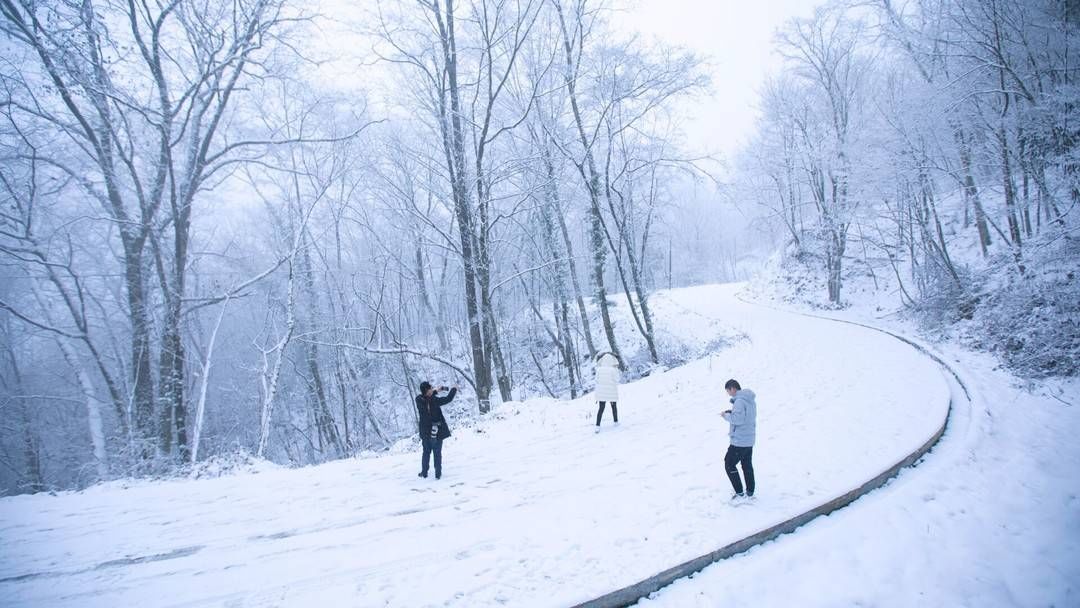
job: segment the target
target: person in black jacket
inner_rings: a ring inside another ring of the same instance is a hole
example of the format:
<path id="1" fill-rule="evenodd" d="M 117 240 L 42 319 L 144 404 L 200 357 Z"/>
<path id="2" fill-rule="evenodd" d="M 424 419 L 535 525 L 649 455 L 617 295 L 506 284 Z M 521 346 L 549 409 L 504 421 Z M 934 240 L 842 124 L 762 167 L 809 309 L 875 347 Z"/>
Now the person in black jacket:
<path id="1" fill-rule="evenodd" d="M 420 386 L 421 394 L 417 395 L 415 401 L 418 412 L 419 432 L 423 447 L 422 460 L 422 469 L 418 476 L 424 478 L 428 477 L 430 455 L 434 453 L 435 478 L 440 480 L 442 472 L 442 441 L 451 436 L 450 430 L 440 407 L 451 402 L 456 395 L 457 387 L 435 387 L 425 380 Z M 445 397 L 437 397 L 438 391 L 450 391 Z"/>

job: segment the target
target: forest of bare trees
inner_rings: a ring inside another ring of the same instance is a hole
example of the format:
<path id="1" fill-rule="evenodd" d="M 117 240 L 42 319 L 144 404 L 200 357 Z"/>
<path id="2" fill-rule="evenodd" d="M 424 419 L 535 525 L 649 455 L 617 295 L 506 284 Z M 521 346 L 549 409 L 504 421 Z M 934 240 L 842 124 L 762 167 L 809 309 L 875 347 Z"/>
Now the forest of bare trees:
<path id="1" fill-rule="evenodd" d="M 137 2 L 4 0 L 0 5 L 3 31 L 2 184 L 0 323 L 3 327 L 1 467 L 4 493 L 76 487 L 115 477 L 174 474 L 210 457 L 241 453 L 291 464 L 314 463 L 387 447 L 414 428 L 411 395 L 426 374 L 462 384 L 475 411 L 531 394 L 581 395 L 590 358 L 607 349 L 642 369 L 661 360 L 648 299 L 671 255 L 662 221 L 675 210 L 668 182 L 675 173 L 700 175 L 672 141 L 678 127 L 672 104 L 706 85 L 697 57 L 613 34 L 608 5 L 577 0 L 373 1 L 349 24 L 376 77 L 358 97 L 319 79 L 319 50 L 308 43 L 331 16 L 283 0 Z M 620 295 L 635 324 L 617 335 L 609 309 Z"/>
<path id="2" fill-rule="evenodd" d="M 481 415 L 499 403 L 539 395 L 576 397 L 591 389 L 591 359 L 608 350 L 638 373 L 669 359 L 649 298 L 655 290 L 699 281 L 741 279 L 736 251 L 714 247 L 698 215 L 679 198 L 692 184 L 717 184 L 683 142 L 680 103 L 709 89 L 699 56 L 638 39 L 613 27 L 611 3 L 585 0 L 374 0 L 345 17 L 286 0 L 0 0 L 0 494 L 83 487 L 101 480 L 194 471 L 206 459 L 253 456 L 291 465 L 316 463 L 388 447 L 415 430 L 411 396 L 428 376 L 462 385 L 468 408 Z M 759 228 L 785 243 L 785 254 L 816 272 L 829 303 L 843 304 L 847 277 L 889 269 L 905 306 L 999 326 L 982 346 L 995 349 L 1031 303 L 1015 294 L 1040 294 L 1053 319 L 1076 317 L 1075 280 L 1076 206 L 1080 199 L 1075 41 L 1080 5 L 1062 0 L 880 0 L 851 6 L 832 4 L 777 34 L 786 68 L 764 81 L 757 135 L 731 165 L 723 196 L 766 213 Z M 363 62 L 348 83 L 328 77 L 320 39 L 331 23 L 356 37 L 335 42 Z M 1074 341 L 1042 355 L 1041 364 L 1078 352 Z"/>
<path id="3" fill-rule="evenodd" d="M 1077 219 L 1080 190 L 1077 139 L 1080 129 L 1077 49 L 1080 3 L 1063 1 L 953 0 L 878 1 L 823 6 L 811 18 L 795 20 L 777 35 L 777 48 L 785 67 L 767 80 L 762 92 L 762 113 L 755 138 L 740 157 L 735 181 L 738 198 L 763 209 L 765 223 L 788 241 L 784 253 L 788 276 L 822 276 L 822 305 L 846 306 L 845 280 L 875 284 L 937 331 L 959 325 L 962 338 L 977 348 L 996 351 L 1019 372 L 1035 375 L 1076 373 L 1080 348 Z"/>

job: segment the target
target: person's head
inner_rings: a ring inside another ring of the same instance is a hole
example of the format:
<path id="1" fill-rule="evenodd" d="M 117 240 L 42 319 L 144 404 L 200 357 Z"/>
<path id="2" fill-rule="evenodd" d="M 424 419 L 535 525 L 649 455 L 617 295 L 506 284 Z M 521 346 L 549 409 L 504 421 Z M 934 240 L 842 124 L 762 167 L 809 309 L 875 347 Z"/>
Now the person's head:
<path id="1" fill-rule="evenodd" d="M 420 389 L 421 393 L 425 396 L 430 396 L 434 392 L 434 388 L 429 381 L 422 381 L 420 385 Z"/>
<path id="2" fill-rule="evenodd" d="M 734 379 L 729 379 L 725 384 L 725 389 L 730 396 L 734 396 L 741 388 L 740 384 Z"/>

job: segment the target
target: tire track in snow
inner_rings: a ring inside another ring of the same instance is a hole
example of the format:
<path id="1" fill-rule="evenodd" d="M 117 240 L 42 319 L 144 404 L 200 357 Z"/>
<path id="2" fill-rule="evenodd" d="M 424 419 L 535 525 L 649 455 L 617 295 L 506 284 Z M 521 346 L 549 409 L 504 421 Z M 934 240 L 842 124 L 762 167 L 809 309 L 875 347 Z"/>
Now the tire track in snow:
<path id="1" fill-rule="evenodd" d="M 92 566 L 76 570 L 50 571 L 36 572 L 0 578 L 0 583 L 16 582 L 41 578 L 53 578 L 69 576 L 112 568 L 173 559 L 191 556 L 205 548 L 205 544 L 175 549 L 167 552 L 150 555 L 120 558 L 102 562 Z"/>

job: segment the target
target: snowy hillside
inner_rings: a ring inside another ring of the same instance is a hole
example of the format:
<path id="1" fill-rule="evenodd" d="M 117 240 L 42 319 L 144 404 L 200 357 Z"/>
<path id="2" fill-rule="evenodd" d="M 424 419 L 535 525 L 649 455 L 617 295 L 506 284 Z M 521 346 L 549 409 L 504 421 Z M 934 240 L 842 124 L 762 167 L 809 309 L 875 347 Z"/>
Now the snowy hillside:
<path id="1" fill-rule="evenodd" d="M 735 297 L 738 287 L 710 286 L 671 291 L 659 306 L 667 325 L 687 334 L 718 324 L 747 336 L 722 352 L 621 387 L 620 426 L 593 433 L 594 405 L 588 397 L 569 402 L 544 399 L 505 405 L 475 429 L 460 429 L 446 444 L 443 480 L 416 478 L 418 451 L 293 470 L 276 469 L 206 480 L 96 486 L 83 492 L 0 499 L 0 593 L 12 606 L 118 606 L 122 605 L 553 606 L 573 604 L 629 584 L 822 503 L 874 476 L 923 443 L 943 423 L 950 391 L 937 365 L 907 345 L 870 330 L 746 304 Z M 732 507 L 722 465 L 727 426 L 717 414 L 727 404 L 721 385 L 732 376 L 759 393 L 758 447 L 755 454 L 759 496 L 753 505 Z"/>

